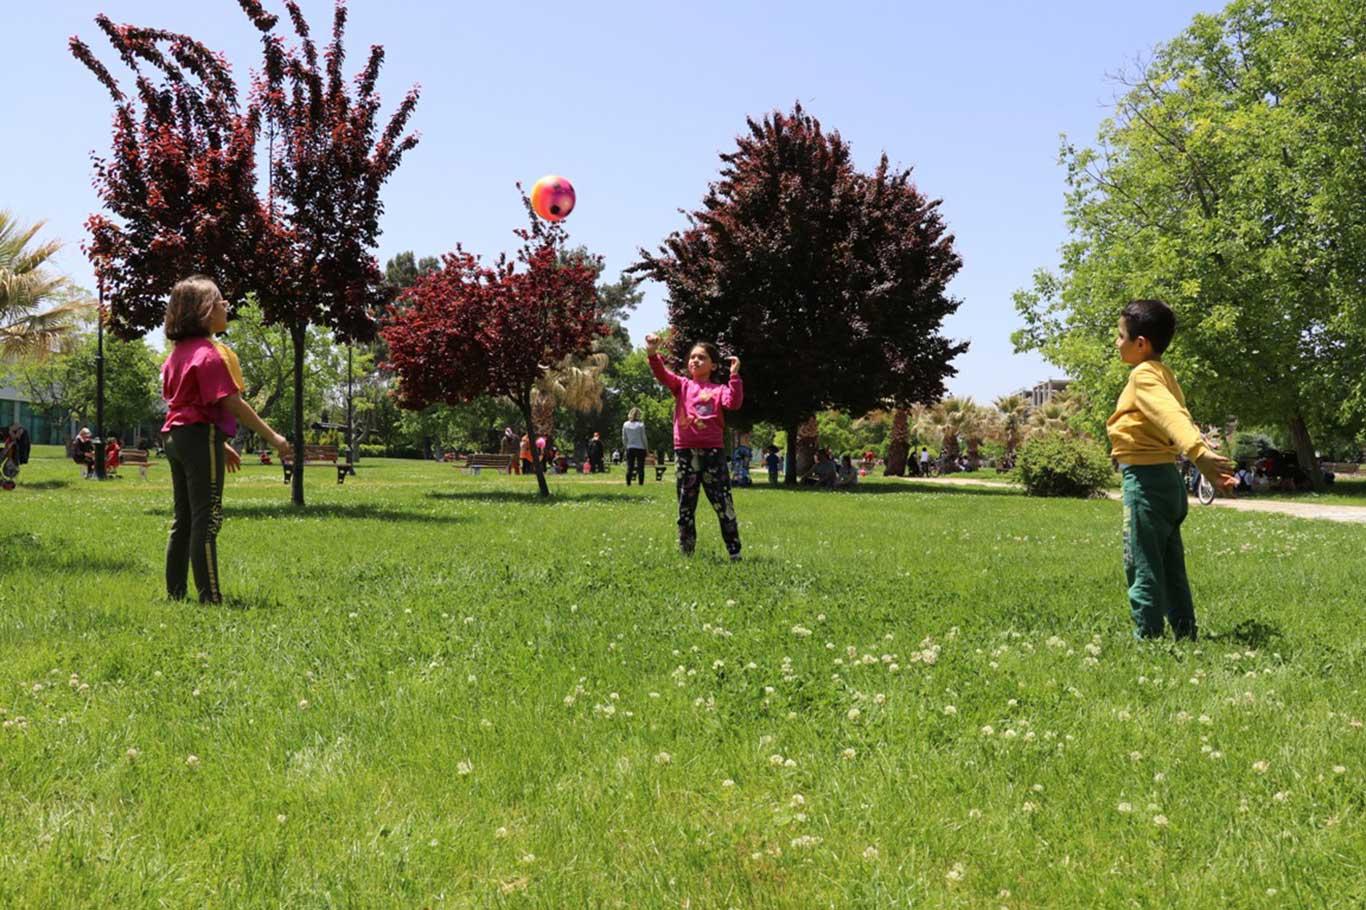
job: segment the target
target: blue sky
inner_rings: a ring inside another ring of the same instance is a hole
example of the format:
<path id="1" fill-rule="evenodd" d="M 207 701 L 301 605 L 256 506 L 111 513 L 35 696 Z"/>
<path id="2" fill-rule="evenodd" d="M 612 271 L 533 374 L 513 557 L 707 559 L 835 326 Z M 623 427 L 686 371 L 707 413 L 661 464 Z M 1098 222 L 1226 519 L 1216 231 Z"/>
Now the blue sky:
<path id="1" fill-rule="evenodd" d="M 424 92 L 413 122 L 424 138 L 387 185 L 380 260 L 407 248 L 421 255 L 445 252 L 457 243 L 489 256 L 515 245 L 511 232 L 523 216 L 513 184 L 553 172 L 570 177 L 578 192 L 578 207 L 568 222 L 572 238 L 605 256 L 610 277 L 684 223 L 678 208 L 695 208 L 746 118 L 798 102 L 851 143 L 858 165 L 871 168 L 884 149 L 894 162 L 913 167 L 921 190 L 940 199 L 965 265 L 950 289 L 964 304 L 947 323 L 948 334 L 973 342 L 949 390 L 986 399 L 1060 373 L 1037 357 L 1012 355 L 1008 336 L 1017 323 L 1010 296 L 1037 267 L 1054 265 L 1065 235 L 1062 172 L 1056 162 L 1060 133 L 1089 142 L 1116 91 L 1108 77 L 1220 4 L 1195 0 L 903 3 L 516 3 L 351 0 L 348 71 L 360 66 L 370 43 L 384 44 L 388 57 L 381 86 L 390 108 L 415 81 Z M 79 33 L 121 77 L 125 75 L 92 20 L 102 10 L 116 20 L 186 32 L 227 54 L 242 82 L 259 59 L 257 34 L 233 0 L 66 0 L 29 4 L 0 4 L 0 25 L 12 87 L 0 97 L 0 205 L 27 221 L 47 219 L 45 235 L 68 242 L 57 264 L 85 286 L 94 285 L 79 249 L 85 217 L 99 206 L 90 184 L 90 152 L 109 148 L 110 101 L 102 88 L 66 51 L 67 36 Z M 647 299 L 628 326 L 635 340 L 667 322 L 663 288 L 647 284 Z M 331 0 L 304 0 L 302 6 L 319 38 L 330 33 Z"/>

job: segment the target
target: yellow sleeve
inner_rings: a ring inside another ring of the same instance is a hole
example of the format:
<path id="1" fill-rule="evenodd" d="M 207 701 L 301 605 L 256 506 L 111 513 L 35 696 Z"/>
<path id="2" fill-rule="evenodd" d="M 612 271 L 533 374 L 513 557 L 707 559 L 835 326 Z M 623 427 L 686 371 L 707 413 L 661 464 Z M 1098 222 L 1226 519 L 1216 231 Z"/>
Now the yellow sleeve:
<path id="1" fill-rule="evenodd" d="M 1164 381 L 1159 371 L 1140 367 L 1132 371 L 1137 405 L 1144 418 L 1153 424 L 1189 458 L 1194 460 L 1206 450 L 1201 432 L 1194 422 L 1189 412 L 1178 400 Z"/>
<path id="2" fill-rule="evenodd" d="M 245 392 L 246 388 L 239 361 L 234 351 L 221 343 L 215 342 L 215 347 L 228 370 L 240 394 Z"/>

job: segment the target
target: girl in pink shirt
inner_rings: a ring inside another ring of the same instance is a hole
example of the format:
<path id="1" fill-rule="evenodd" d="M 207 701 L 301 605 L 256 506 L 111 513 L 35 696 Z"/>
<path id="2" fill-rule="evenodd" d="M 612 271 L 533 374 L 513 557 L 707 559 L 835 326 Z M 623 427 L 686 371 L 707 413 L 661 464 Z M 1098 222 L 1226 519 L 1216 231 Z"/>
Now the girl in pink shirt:
<path id="1" fill-rule="evenodd" d="M 244 386 L 235 353 L 211 338 L 227 328 L 227 307 L 218 288 L 209 278 L 195 274 L 174 286 L 165 312 L 164 335 L 174 346 L 162 368 L 163 395 L 168 413 L 161 430 L 173 485 L 174 515 L 167 548 L 165 574 L 168 597 L 177 601 L 187 595 L 187 576 L 191 568 L 200 602 L 221 603 L 222 597 L 218 578 L 216 540 L 222 521 L 222 491 L 225 471 L 237 471 L 241 458 L 227 441 L 235 434 L 239 420 L 270 443 L 285 458 L 291 449 L 285 438 L 269 427 L 241 397 Z"/>
<path id="2" fill-rule="evenodd" d="M 687 362 L 688 377 L 678 376 L 665 366 L 657 351 L 659 339 L 653 334 L 645 336 L 650 366 L 655 376 L 675 397 L 674 434 L 680 551 L 686 556 L 693 555 L 696 538 L 695 515 L 699 490 L 703 490 L 717 514 L 724 543 L 732 561 L 740 560 L 741 545 L 724 450 L 724 410 L 738 410 L 744 400 L 739 358 L 729 357 L 730 378 L 725 385 L 712 381 L 721 357 L 718 348 L 710 342 L 699 342 L 691 348 Z"/>

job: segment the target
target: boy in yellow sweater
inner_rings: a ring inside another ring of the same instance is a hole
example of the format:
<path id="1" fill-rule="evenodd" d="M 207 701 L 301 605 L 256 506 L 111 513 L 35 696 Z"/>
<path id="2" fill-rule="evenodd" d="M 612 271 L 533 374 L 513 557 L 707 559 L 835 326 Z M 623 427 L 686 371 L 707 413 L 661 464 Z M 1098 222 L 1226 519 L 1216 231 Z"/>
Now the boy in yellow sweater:
<path id="1" fill-rule="evenodd" d="M 1177 639 L 1196 639 L 1197 627 L 1186 573 L 1180 527 L 1188 511 L 1186 486 L 1176 465 L 1176 455 L 1185 454 L 1218 489 L 1228 491 L 1236 484 L 1232 462 L 1209 448 L 1191 417 L 1181 389 L 1172 371 L 1160 359 L 1176 332 L 1176 319 L 1169 306 L 1158 300 L 1135 300 L 1126 305 L 1119 319 L 1116 343 L 1122 361 L 1135 366 L 1107 424 L 1112 456 L 1121 468 L 1124 523 L 1124 561 L 1132 616 L 1137 638 L 1162 637 L 1165 617 Z"/>

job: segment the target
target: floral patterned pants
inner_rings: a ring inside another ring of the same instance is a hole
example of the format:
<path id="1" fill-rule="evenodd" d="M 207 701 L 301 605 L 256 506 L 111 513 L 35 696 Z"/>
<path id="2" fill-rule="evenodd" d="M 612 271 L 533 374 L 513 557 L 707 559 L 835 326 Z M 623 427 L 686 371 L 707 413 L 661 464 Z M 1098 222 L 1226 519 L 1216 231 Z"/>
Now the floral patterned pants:
<path id="1" fill-rule="evenodd" d="M 721 532 L 727 551 L 733 558 L 738 557 L 741 547 L 737 521 L 731 495 L 730 482 L 724 450 L 718 448 L 700 449 L 676 448 L 676 484 L 679 507 L 678 513 L 679 547 L 686 556 L 693 553 L 696 541 L 695 513 L 700 489 L 705 491 L 708 500 L 717 514 Z"/>

